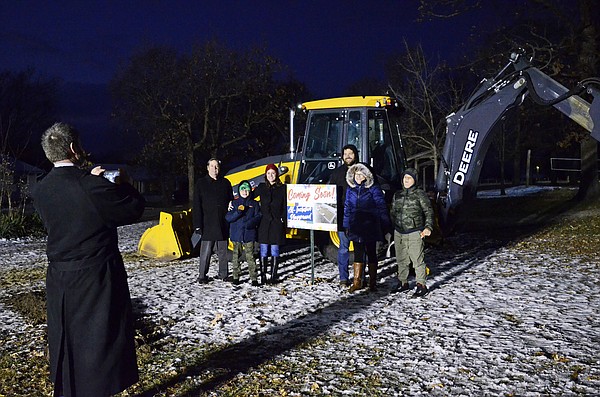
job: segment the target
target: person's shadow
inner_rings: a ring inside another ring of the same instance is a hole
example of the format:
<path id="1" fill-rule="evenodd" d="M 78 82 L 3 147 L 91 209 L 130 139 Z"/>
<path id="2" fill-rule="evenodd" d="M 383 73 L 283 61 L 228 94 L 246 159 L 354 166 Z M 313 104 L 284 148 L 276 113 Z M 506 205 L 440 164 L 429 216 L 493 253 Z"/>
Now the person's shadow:
<path id="1" fill-rule="evenodd" d="M 151 396 L 158 392 L 167 390 L 188 378 L 208 372 L 215 375 L 187 392 L 186 396 L 194 396 L 212 390 L 234 378 L 239 373 L 244 373 L 327 332 L 341 322 L 361 312 L 368 312 L 369 305 L 382 298 L 388 296 L 395 283 L 394 277 L 390 277 L 397 271 L 394 258 L 380 262 L 378 278 L 386 281 L 380 282 L 378 291 L 340 295 L 340 299 L 324 307 L 315 308 L 312 312 L 282 325 L 274 326 L 266 331 L 197 359 L 183 363 L 181 372 L 148 390 L 142 392 L 137 396 Z M 430 279 L 434 280 L 429 287 L 430 291 L 442 288 L 446 283 L 485 261 L 485 258 L 515 240 L 523 238 L 545 225 L 551 218 L 545 218 L 541 222 L 521 228 L 515 229 L 514 225 L 504 225 L 506 232 L 495 230 L 491 237 L 480 231 L 457 235 L 453 240 L 449 240 L 444 246 L 428 251 L 426 261 L 431 270 Z M 298 253 L 294 252 L 286 256 L 282 254 L 282 270 L 290 266 L 291 270 L 283 270 L 283 275 L 307 267 L 296 265 Z M 316 262 L 321 263 L 326 260 L 317 253 L 315 257 Z M 555 214 L 566 210 L 570 206 L 562 206 Z"/>

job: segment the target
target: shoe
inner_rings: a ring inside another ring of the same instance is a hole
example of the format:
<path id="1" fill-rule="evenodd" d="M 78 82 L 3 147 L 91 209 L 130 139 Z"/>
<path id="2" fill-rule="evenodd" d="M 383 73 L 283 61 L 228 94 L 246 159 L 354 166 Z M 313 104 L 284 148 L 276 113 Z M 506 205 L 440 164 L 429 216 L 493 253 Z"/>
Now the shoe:
<path id="1" fill-rule="evenodd" d="M 226 282 L 232 282 L 234 281 L 233 277 L 229 276 L 230 277 L 220 278 L 222 277 L 217 278 L 221 281 Z"/>
<path id="2" fill-rule="evenodd" d="M 410 287 L 408 283 L 398 283 L 391 291 L 392 293 L 403 292 L 410 290 Z"/>
<path id="3" fill-rule="evenodd" d="M 412 298 L 421 297 L 427 294 L 428 293 L 428 289 L 425 285 L 421 284 L 417 284 L 417 287 L 415 292 L 412 296 Z"/>
<path id="4" fill-rule="evenodd" d="M 349 280 L 341 280 L 339 283 L 340 287 L 341 287 L 345 288 L 350 286 L 351 284 Z"/>
<path id="5" fill-rule="evenodd" d="M 211 280 L 210 278 L 206 277 L 204 278 L 200 278 L 196 281 L 200 284 L 208 284 Z"/>
<path id="6" fill-rule="evenodd" d="M 258 287 L 259 285 L 258 281 L 256 280 L 252 280 L 251 285 L 254 287 Z"/>
<path id="7" fill-rule="evenodd" d="M 232 284 L 234 285 L 238 285 L 240 284 L 240 280 L 235 278 L 232 280 Z"/>

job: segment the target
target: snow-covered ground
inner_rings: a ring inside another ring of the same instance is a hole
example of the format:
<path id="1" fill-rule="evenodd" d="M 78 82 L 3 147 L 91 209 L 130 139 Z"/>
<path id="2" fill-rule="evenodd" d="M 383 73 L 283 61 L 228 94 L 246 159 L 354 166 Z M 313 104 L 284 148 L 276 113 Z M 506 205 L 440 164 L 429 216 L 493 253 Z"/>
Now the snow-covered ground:
<path id="1" fill-rule="evenodd" d="M 281 283 L 276 286 L 251 287 L 245 266 L 241 285 L 236 287 L 226 282 L 214 281 L 206 285 L 197 285 L 197 258 L 180 260 L 166 266 L 134 255 L 139 237 L 154 221 L 120 228 L 120 245 L 125 257 L 134 307 L 139 316 L 161 325 L 182 349 L 205 344 L 216 347 L 212 365 L 218 368 L 219 346 L 227 346 L 228 354 L 222 353 L 223 361 L 231 360 L 231 352 L 240 355 L 233 376 L 240 382 L 269 367 L 260 365 L 271 361 L 287 370 L 263 395 L 281 395 L 282 389 L 290 395 L 364 395 L 360 384 L 376 385 L 380 395 L 509 396 L 600 395 L 600 262 L 583 262 L 576 257 L 560 257 L 495 240 L 463 235 L 454 236 L 443 248 L 430 248 L 425 256 L 431 271 L 428 282 L 431 292 L 424 298 L 411 299 L 408 293 L 389 293 L 395 282 L 395 259 L 380 261 L 380 286 L 378 291 L 351 294 L 337 285 L 337 267 L 317 254 L 315 261 L 315 283 L 311 283 L 310 248 L 304 245 L 289 247 L 282 255 Z M 0 277 L 11 271 L 34 267 L 43 269 L 45 262 L 43 241 L 30 240 L 0 240 Z M 0 304 L 0 334 L 5 345 L 21 333 L 40 334 L 44 326 L 33 327 L 5 305 Z M 0 298 L 18 292 L 9 288 L 0 292 Z M 214 257 L 209 276 L 216 276 L 216 261 Z M 40 288 L 44 282 L 36 280 L 29 288 Z M 197 370 L 195 375 L 202 384 L 202 371 Z"/>

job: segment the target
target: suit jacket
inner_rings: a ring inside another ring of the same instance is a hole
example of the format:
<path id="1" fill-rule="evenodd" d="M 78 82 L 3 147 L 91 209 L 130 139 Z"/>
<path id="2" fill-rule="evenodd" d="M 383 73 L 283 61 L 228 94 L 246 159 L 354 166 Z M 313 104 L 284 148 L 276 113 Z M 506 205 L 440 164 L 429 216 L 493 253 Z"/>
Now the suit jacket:
<path id="1" fill-rule="evenodd" d="M 225 218 L 228 211 L 228 205 L 233 199 L 233 191 L 230 181 L 219 176 L 216 180 L 207 175 L 197 181 L 194 192 L 194 198 L 192 215 L 194 227 L 202 229 L 202 241 L 221 241 L 229 239 L 229 225 Z"/>
<path id="2" fill-rule="evenodd" d="M 99 176 L 95 176 L 75 167 L 55 168 L 43 179 L 35 185 L 32 191 L 34 205 L 42 220 L 48 233 L 47 254 L 49 263 L 46 280 L 48 336 L 51 378 L 55 385 L 55 394 L 62 385 L 64 396 L 90 396 L 116 394 L 136 382 L 138 378 L 134 340 L 132 309 L 126 273 L 118 247 L 117 227 L 137 220 L 143 213 L 145 199 L 129 184 L 116 185 Z"/>

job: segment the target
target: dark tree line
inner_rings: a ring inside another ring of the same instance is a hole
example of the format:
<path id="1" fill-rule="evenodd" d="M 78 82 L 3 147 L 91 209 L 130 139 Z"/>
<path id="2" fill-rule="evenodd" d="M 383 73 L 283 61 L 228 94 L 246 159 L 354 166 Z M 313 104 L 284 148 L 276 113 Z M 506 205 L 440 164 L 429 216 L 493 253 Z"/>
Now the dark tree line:
<path id="1" fill-rule="evenodd" d="M 57 110 L 57 99 L 56 94 L 57 84 L 55 80 L 45 78 L 37 74 L 34 69 L 17 72 L 6 71 L 0 73 L 0 155 L 22 160 L 38 165 L 41 163 L 41 149 L 39 143 L 39 138 L 43 130 L 49 126 L 55 119 Z"/>
<path id="2" fill-rule="evenodd" d="M 290 77 L 284 65 L 260 48 L 241 51 L 229 48 L 216 41 L 208 41 L 183 54 L 166 47 L 146 48 L 133 55 L 115 75 L 110 85 L 114 100 L 114 115 L 125 135 L 141 137 L 143 143 L 137 161 L 162 178 L 165 197 L 169 197 L 174 175 L 186 175 L 190 195 L 198 172 L 204 172 L 207 158 L 215 156 L 232 165 L 287 151 L 289 130 L 288 108 L 303 100 L 311 99 L 303 84 Z M 463 60 L 450 66 L 445 60 L 426 55 L 418 43 L 399 45 L 398 54 L 389 58 L 386 67 L 386 82 L 369 79 L 348 83 L 348 95 L 375 95 L 387 92 L 396 96 L 405 108 L 405 144 L 409 155 L 426 152 L 436 169 L 443 140 L 445 116 L 457 109 L 481 78 L 493 76 L 506 62 L 511 51 L 521 47 L 534 56 L 534 65 L 569 88 L 584 78 L 598 75 L 598 13 L 594 12 L 592 0 L 569 2 L 550 0 L 520 0 L 508 5 L 502 1 L 420 0 L 421 22 L 436 18 L 451 18 L 464 12 L 475 12 L 482 7 L 496 7 L 501 24 L 489 29 L 477 29 L 465 42 Z M 516 183 L 522 173 L 524 154 L 529 148 L 548 157 L 568 153 L 573 156 L 581 154 L 583 167 L 580 195 L 598 195 L 597 144 L 585 131 L 553 109 L 546 109 L 527 101 L 504 121 L 502 131 L 490 153 L 501 163 L 501 171 L 510 166 Z M 40 163 L 39 135 L 56 117 L 56 82 L 40 79 L 32 70 L 19 73 L 0 73 L 0 149 L 6 154 Z"/>
<path id="3" fill-rule="evenodd" d="M 32 69 L 19 72 L 0 72 L 0 211 L 5 208 L 11 224 L 15 223 L 13 212 L 18 212 L 17 217 L 24 208 L 24 200 L 26 196 L 27 182 L 19 179 L 15 172 L 16 161 L 20 160 L 40 166 L 44 158 L 40 145 L 41 134 L 54 120 L 56 113 L 56 81 L 47 79 L 40 76 Z M 7 218 L 0 212 L 0 225 L 2 229 L 6 229 Z"/>
<path id="4" fill-rule="evenodd" d="M 203 172 L 203 166 L 210 157 L 217 157 L 229 163 L 243 163 L 250 159 L 281 151 L 286 135 L 287 109 L 304 94 L 303 85 L 290 81 L 285 85 L 277 80 L 284 71 L 280 63 L 260 49 L 254 49 L 242 52 L 232 50 L 212 40 L 194 49 L 191 54 L 180 55 L 170 48 L 150 48 L 132 57 L 131 61 L 113 79 L 111 87 L 115 100 L 115 113 L 127 130 L 140 135 L 145 142 L 140 157 L 140 162 L 167 180 L 174 175 L 184 173 L 188 178 L 188 190 L 191 198 L 197 169 Z"/>

